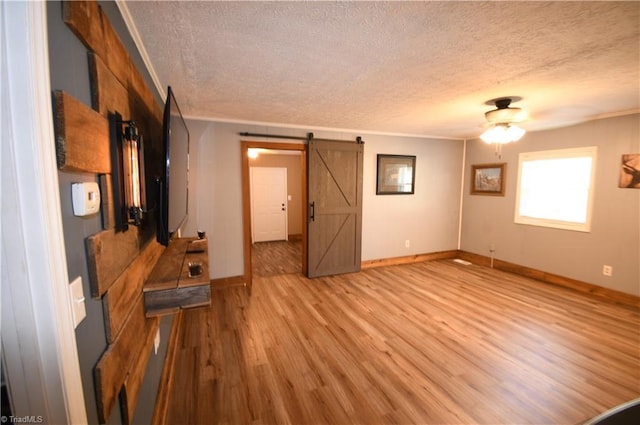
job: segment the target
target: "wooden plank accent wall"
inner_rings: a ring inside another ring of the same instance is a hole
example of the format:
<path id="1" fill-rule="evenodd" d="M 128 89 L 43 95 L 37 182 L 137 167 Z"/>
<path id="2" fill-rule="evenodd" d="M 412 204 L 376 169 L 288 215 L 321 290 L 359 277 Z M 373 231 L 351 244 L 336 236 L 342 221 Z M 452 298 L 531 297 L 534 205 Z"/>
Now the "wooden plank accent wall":
<path id="1" fill-rule="evenodd" d="M 165 249 L 155 241 L 142 240 L 150 232 L 142 233 L 135 225 L 122 232 L 115 232 L 111 179 L 111 152 L 108 117 L 110 113 L 119 112 L 124 119 L 135 120 L 144 138 L 145 148 L 157 155 L 162 135 L 163 108 L 157 101 L 107 17 L 96 1 L 63 1 L 62 8 L 63 20 L 88 49 L 92 102 L 92 108 L 61 92 L 56 93 L 56 123 L 59 158 L 58 164 L 61 171 L 94 173 L 101 186 L 103 231 L 88 237 L 86 241 L 92 297 L 102 298 L 106 334 L 108 345 L 94 368 L 97 407 L 100 424 L 108 421 L 114 406 L 120 397 L 124 422 L 131 422 L 153 344 L 153 338 L 159 325 L 159 318 L 146 318 L 142 288 L 152 269 Z M 172 362 L 174 358 L 167 356 L 167 361 Z M 152 168 L 158 164 L 144 164 Z"/>
<path id="2" fill-rule="evenodd" d="M 180 339 L 183 316 L 184 312 L 180 311 L 173 316 L 173 320 L 163 369 L 158 390 L 156 404 L 154 410 L 152 422 L 153 425 L 164 425 L 166 421 L 170 395 L 172 391 L 174 368 L 177 349 L 180 344 Z"/>
<path id="3" fill-rule="evenodd" d="M 134 361 L 142 351 L 145 339 L 146 321 L 159 319 L 146 319 L 142 294 L 140 294 L 123 330 L 117 339 L 107 348 L 94 369 L 99 421 L 104 424 L 109 417 L 118 397 L 127 375 L 134 365 Z"/>
<path id="4" fill-rule="evenodd" d="M 144 82 L 144 79 L 142 75 L 135 66 L 131 62 L 129 69 L 129 82 L 128 88 L 130 95 L 134 96 L 135 101 L 142 104 L 151 116 L 155 118 L 157 122 L 162 123 L 164 110 L 156 103 L 152 92 Z"/>
<path id="5" fill-rule="evenodd" d="M 99 183 L 101 194 L 101 207 L 102 225 L 103 229 L 114 229 L 115 225 L 115 208 L 112 196 L 104 196 L 107 194 L 112 194 L 112 179 L 111 174 L 101 174 L 99 177 Z"/>
<path id="6" fill-rule="evenodd" d="M 93 297 L 102 297 L 109 288 L 114 284 L 116 280 L 140 253 L 141 246 L 140 233 L 138 228 L 134 226 L 130 226 L 126 232 L 117 232 L 113 230 L 106 230 L 91 236 L 87 238 L 87 246 L 92 294 Z"/>
<path id="7" fill-rule="evenodd" d="M 123 422 L 126 424 L 132 424 L 135 409 L 140 390 L 151 353 L 153 347 L 155 335 L 159 328 L 159 319 L 157 320 L 147 320 L 146 325 L 144 342 L 141 354 L 134 362 L 125 380 L 121 394 Z"/>
<path id="8" fill-rule="evenodd" d="M 65 171 L 76 171 L 98 173 L 111 173 L 111 164 L 109 144 L 109 127 L 108 120 L 81 102 L 69 95 L 61 91 L 55 91 L 54 95 L 55 101 L 55 116 L 57 159 L 59 169 Z"/>
<path id="9" fill-rule="evenodd" d="M 105 326 L 108 342 L 112 343 L 119 334 L 123 327 L 130 311 L 134 306 L 135 302 L 140 294 L 148 275 L 164 251 L 164 247 L 155 241 L 151 241 L 145 248 L 140 255 L 136 257 L 128 268 L 120 275 L 102 298 L 105 315 Z"/>
<path id="10" fill-rule="evenodd" d="M 84 44 L 88 49 L 96 52 L 99 56 L 104 57 L 106 56 L 102 23 L 102 12 L 96 1 L 64 1 L 62 5 L 63 20 L 74 33 Z"/>
<path id="11" fill-rule="evenodd" d="M 125 119 L 130 116 L 129 99 L 128 91 L 126 87 L 110 70 L 102 60 L 95 53 L 89 52 L 89 65 L 90 79 L 92 84 L 91 91 L 93 108 L 107 119 L 109 112 L 119 112 Z"/>
<path id="12" fill-rule="evenodd" d="M 130 75 L 130 69 L 133 67 L 131 58 L 116 32 L 114 30 L 109 20 L 100 7 L 100 15 L 104 38 L 104 56 L 97 51 L 96 52 L 104 61 L 109 69 L 122 84 L 128 88 L 128 83 Z M 137 82 L 146 87 L 145 81 Z"/>

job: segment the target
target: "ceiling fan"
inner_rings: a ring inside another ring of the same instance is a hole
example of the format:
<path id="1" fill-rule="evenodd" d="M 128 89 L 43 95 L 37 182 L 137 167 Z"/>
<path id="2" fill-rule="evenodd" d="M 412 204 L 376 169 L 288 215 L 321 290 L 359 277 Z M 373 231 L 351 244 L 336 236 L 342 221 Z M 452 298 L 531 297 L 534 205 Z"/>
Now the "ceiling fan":
<path id="1" fill-rule="evenodd" d="M 501 145 L 520 140 L 526 131 L 513 123 L 519 123 L 527 119 L 527 113 L 520 108 L 510 106 L 512 102 L 520 101 L 523 98 L 517 97 L 503 97 L 488 101 L 486 104 L 493 104 L 496 108 L 485 113 L 485 117 L 488 122 L 487 126 L 490 127 L 479 137 L 486 143 L 496 145 L 496 155 L 501 156 Z"/>

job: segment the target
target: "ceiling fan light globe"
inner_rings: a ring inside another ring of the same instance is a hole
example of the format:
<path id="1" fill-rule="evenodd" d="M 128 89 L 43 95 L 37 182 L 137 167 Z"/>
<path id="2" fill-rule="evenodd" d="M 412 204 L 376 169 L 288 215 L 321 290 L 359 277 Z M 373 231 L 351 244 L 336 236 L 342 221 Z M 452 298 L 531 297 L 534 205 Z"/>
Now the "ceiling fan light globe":
<path id="1" fill-rule="evenodd" d="M 510 125 L 507 130 L 507 132 L 509 136 L 510 141 L 519 141 L 523 136 L 526 132 L 525 130 L 520 127 L 514 125 Z"/>
<path id="2" fill-rule="evenodd" d="M 506 124 L 499 124 L 487 129 L 480 137 L 485 143 L 492 144 L 505 144 L 520 140 L 525 133 L 525 130 L 517 126 Z"/>

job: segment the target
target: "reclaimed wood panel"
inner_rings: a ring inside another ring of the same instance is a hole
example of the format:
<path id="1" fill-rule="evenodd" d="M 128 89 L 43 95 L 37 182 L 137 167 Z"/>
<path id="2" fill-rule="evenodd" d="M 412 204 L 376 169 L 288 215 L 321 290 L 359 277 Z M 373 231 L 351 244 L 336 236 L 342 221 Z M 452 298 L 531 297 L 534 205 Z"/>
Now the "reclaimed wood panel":
<path id="1" fill-rule="evenodd" d="M 210 283 L 210 278 L 208 260 L 208 251 L 206 247 L 206 240 L 203 240 L 204 244 L 200 245 L 204 247 L 202 251 L 187 251 L 184 256 L 181 273 L 178 282 L 178 287 L 180 288 L 192 286 L 196 286 Z M 188 246 L 190 246 L 199 241 L 195 241 Z"/>
<path id="2" fill-rule="evenodd" d="M 123 423 L 128 424 L 132 424 L 134 414 L 140 390 L 145 374 L 148 363 L 153 349 L 155 336 L 159 328 L 160 319 L 150 319 L 146 321 L 144 342 L 141 353 L 136 359 L 125 380 L 121 394 Z"/>
<path id="3" fill-rule="evenodd" d="M 104 55 L 99 54 L 100 57 L 122 85 L 126 87 L 129 83 L 130 67 L 132 66 L 129 54 L 111 24 L 111 23 L 100 7 L 104 39 Z M 147 85 L 142 81 L 145 86 Z"/>
<path id="4" fill-rule="evenodd" d="M 208 264 L 208 244 L 207 239 L 185 238 L 173 239 L 152 271 L 143 289 L 147 317 L 170 314 L 185 308 L 191 308 L 209 305 L 211 288 Z M 190 275 L 190 269 L 193 264 L 197 265 L 198 275 Z"/>
<path id="5" fill-rule="evenodd" d="M 169 406 L 171 393 L 173 393 L 172 388 L 174 380 L 173 378 L 175 367 L 175 360 L 177 351 L 180 344 L 183 313 L 178 311 L 173 317 L 172 325 L 167 347 L 164 364 L 157 394 L 152 421 L 152 425 L 165 425 L 167 417 L 167 411 Z"/>
<path id="6" fill-rule="evenodd" d="M 107 341 L 110 343 L 114 341 L 123 327 L 128 316 L 141 292 L 145 282 L 152 269 L 166 248 L 154 240 L 147 245 L 110 287 L 103 297 L 103 302 L 105 318 L 105 326 L 107 337 Z"/>
<path id="7" fill-rule="evenodd" d="M 103 61 L 94 53 L 89 53 L 89 65 L 92 100 L 93 108 L 107 119 L 109 112 L 119 112 L 124 119 L 129 119 L 130 114 L 129 101 L 129 95 L 126 86 L 121 83 Z"/>
<path id="8" fill-rule="evenodd" d="M 181 271 L 187 245 L 189 241 L 187 238 L 173 239 L 165 250 L 160 261 L 158 261 L 151 272 L 143 289 L 145 292 L 150 291 L 176 288 Z"/>
<path id="9" fill-rule="evenodd" d="M 92 296 L 97 298 L 102 296 L 107 291 L 120 275 L 139 254 L 141 241 L 139 229 L 135 226 L 130 226 L 126 232 L 117 232 L 112 229 L 103 231 L 88 237 L 86 241 L 87 245 L 88 262 Z"/>
<path id="10" fill-rule="evenodd" d="M 174 313 L 180 310 L 200 307 L 209 306 L 211 301 L 211 287 L 209 283 L 204 285 L 192 286 L 166 290 L 145 292 L 144 296 L 146 313 L 147 317 L 152 317 L 170 314 Z"/>
<path id="11" fill-rule="evenodd" d="M 101 206 L 102 228 L 106 230 L 109 229 L 114 229 L 115 225 L 114 204 L 113 200 L 112 179 L 111 174 L 101 174 L 99 177 L 99 181 L 101 196 Z"/>
<path id="12" fill-rule="evenodd" d="M 101 57 L 105 57 L 106 53 L 106 48 L 102 22 L 103 22 L 101 9 L 97 2 L 93 1 L 77 1 L 63 1 L 62 6 L 63 21 L 67 24 L 72 31 L 83 43 L 88 49 L 95 52 Z"/>
<path id="13" fill-rule="evenodd" d="M 63 171 L 87 172 L 101 174 L 111 173 L 111 164 L 109 130 L 109 124 L 107 119 L 67 93 L 60 91 L 54 91 L 55 103 L 55 118 L 57 161 L 58 168 Z"/>
<path id="14" fill-rule="evenodd" d="M 135 97 L 135 99 L 141 103 L 149 114 L 151 116 L 161 123 L 163 122 L 163 115 L 164 109 L 159 106 L 152 92 L 146 83 L 144 78 L 138 69 L 134 65 L 132 61 L 129 68 L 129 84 L 128 88 L 131 95 Z"/>
<path id="15" fill-rule="evenodd" d="M 126 119 L 135 120 L 145 140 L 145 147 L 151 151 L 151 158 L 158 155 L 162 138 L 162 110 L 101 7 L 94 1 L 65 1 L 62 6 L 63 20 L 89 50 L 89 68 L 94 111 L 61 93 L 56 97 L 56 120 L 59 169 L 67 171 L 81 171 L 99 174 L 102 194 L 102 215 L 104 231 L 86 239 L 92 297 L 103 297 L 104 315 L 107 338 L 110 344 L 94 369 L 100 423 L 105 422 L 109 416 L 118 395 L 122 395 L 124 422 L 130 422 L 135 408 L 140 385 L 143 379 L 158 319 L 147 320 L 145 325 L 142 285 L 164 249 L 154 241 L 143 249 L 142 233 L 133 225 L 125 232 L 114 232 L 115 219 L 111 182 L 111 164 L 108 113 L 117 111 Z M 146 171 L 154 175 L 155 165 Z"/>
<path id="16" fill-rule="evenodd" d="M 96 365 L 94 371 L 99 422 L 104 424 L 109 417 L 117 400 L 126 377 L 134 361 L 140 354 L 143 347 L 147 319 L 145 318 L 143 297 L 140 295 L 135 306 L 127 320 L 125 327 L 117 339 L 108 346 Z"/>

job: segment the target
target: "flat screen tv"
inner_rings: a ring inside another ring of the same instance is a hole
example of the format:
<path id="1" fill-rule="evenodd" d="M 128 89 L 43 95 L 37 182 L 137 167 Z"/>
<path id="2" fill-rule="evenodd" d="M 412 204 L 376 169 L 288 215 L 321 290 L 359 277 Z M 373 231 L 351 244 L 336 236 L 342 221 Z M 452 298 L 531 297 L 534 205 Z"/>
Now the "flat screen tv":
<path id="1" fill-rule="evenodd" d="M 188 185 L 189 163 L 189 132 L 172 90 L 169 86 L 163 117 L 163 158 L 165 162 L 163 169 L 164 175 L 159 178 L 159 209 L 157 239 L 159 243 L 167 246 L 172 238 L 176 236 L 187 221 L 188 213 Z"/>

